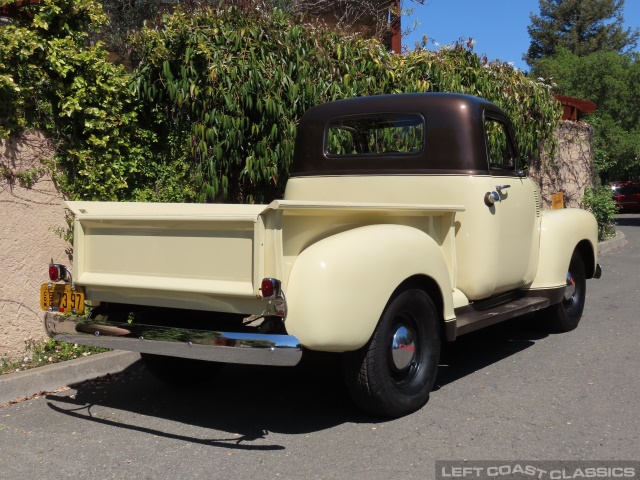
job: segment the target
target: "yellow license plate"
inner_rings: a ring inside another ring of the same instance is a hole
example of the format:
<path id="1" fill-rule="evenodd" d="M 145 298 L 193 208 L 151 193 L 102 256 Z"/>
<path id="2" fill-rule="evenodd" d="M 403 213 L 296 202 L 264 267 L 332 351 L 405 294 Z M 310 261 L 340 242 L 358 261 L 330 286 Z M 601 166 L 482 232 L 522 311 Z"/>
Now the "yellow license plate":
<path id="1" fill-rule="evenodd" d="M 64 313 L 62 312 L 81 314 L 84 312 L 85 300 L 85 295 L 84 288 L 76 286 L 73 290 L 69 284 L 48 284 L 46 283 L 41 285 L 40 298 L 40 305 L 43 310 Z"/>

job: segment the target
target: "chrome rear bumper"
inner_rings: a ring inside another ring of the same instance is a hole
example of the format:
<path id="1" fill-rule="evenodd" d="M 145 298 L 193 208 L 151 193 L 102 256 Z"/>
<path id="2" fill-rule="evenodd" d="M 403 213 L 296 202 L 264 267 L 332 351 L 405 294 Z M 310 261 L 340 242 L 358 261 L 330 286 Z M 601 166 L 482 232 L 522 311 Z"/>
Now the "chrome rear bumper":
<path id="1" fill-rule="evenodd" d="M 290 335 L 241 333 L 195 330 L 135 324 L 99 321 L 47 312 L 45 316 L 45 328 L 50 337 L 63 341 L 99 347 L 202 360 L 230 363 L 278 366 L 294 366 L 301 360 L 302 349 L 297 337 Z"/>

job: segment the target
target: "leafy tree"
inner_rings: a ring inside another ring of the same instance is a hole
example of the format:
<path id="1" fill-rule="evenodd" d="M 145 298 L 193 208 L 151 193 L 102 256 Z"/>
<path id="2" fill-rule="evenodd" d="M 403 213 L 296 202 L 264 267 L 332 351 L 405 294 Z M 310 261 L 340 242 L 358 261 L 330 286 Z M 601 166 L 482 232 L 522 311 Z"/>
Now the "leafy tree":
<path id="1" fill-rule="evenodd" d="M 140 29 L 146 22 L 156 17 L 160 11 L 160 2 L 157 0 L 100 0 L 104 11 L 108 16 L 109 22 L 102 26 L 99 31 L 93 36 L 106 44 L 112 55 L 112 60 L 126 63 L 129 59 L 131 52 L 129 38 L 132 33 Z"/>
<path id="2" fill-rule="evenodd" d="M 552 56 L 560 46 L 578 56 L 583 56 L 600 51 L 611 51 L 624 53 L 634 49 L 640 36 L 640 30 L 623 29 L 623 12 L 624 0 L 540 0 L 540 15 L 530 14 L 531 24 L 528 28 L 531 42 L 528 52 L 524 57 L 530 67 L 541 58 Z"/>
<path id="3" fill-rule="evenodd" d="M 218 10 L 233 7 L 240 11 L 251 13 L 255 11 L 270 12 L 282 11 L 293 17 L 303 18 L 304 23 L 325 22 L 334 26 L 335 30 L 344 33 L 356 31 L 366 37 L 389 40 L 390 31 L 393 27 L 390 17 L 390 7 L 394 8 L 392 0 L 176 0 L 172 2 L 158 2 L 158 0 L 99 0 L 110 21 L 93 34 L 93 38 L 104 42 L 111 55 L 112 60 L 128 65 L 131 59 L 131 36 L 140 30 L 144 24 L 161 23 L 160 14 L 172 13 L 175 7 L 179 6 L 181 10 L 190 13 L 210 9 Z M 410 13 L 414 10 L 412 6 L 425 4 L 426 0 L 404 0 L 398 3 L 404 8 L 399 13 Z M 403 35 L 407 35 L 415 29 L 415 24 L 404 30 Z"/>
<path id="4" fill-rule="evenodd" d="M 593 101 L 598 106 L 596 112 L 585 117 L 586 121 L 595 127 L 595 165 L 603 180 L 634 178 L 640 177 L 640 55 L 636 54 L 627 55 L 611 51 L 601 51 L 581 57 L 560 47 L 554 56 L 538 60 L 534 65 L 531 73 L 537 77 L 551 78 L 555 84 L 554 89 L 560 93 Z"/>
<path id="5" fill-rule="evenodd" d="M 347 32 L 355 30 L 381 40 L 388 36 L 392 27 L 390 20 L 390 9 L 398 8 L 395 14 L 410 13 L 415 9 L 408 5 L 425 5 L 426 0 L 404 0 L 395 5 L 393 0 L 271 0 L 287 11 L 298 14 L 319 16 L 335 24 L 338 30 Z M 408 28 L 405 33 L 411 32 L 413 28 Z"/>
<path id="6" fill-rule="evenodd" d="M 526 158 L 534 157 L 541 142 L 551 134 L 559 117 L 559 105 L 550 95 L 545 85 L 527 78 L 507 64 L 489 63 L 462 45 L 437 52 L 419 49 L 406 56 L 389 54 L 378 41 L 350 37 L 295 23 L 280 10 L 263 14 L 255 10 L 239 15 L 236 8 L 213 11 L 201 10 L 189 14 L 179 9 L 158 27 L 144 29 L 135 40 L 136 57 L 135 90 L 144 104 L 145 113 L 140 115 L 141 127 L 157 133 L 156 158 L 182 158 L 195 169 L 195 184 L 200 201 L 266 202 L 282 194 L 292 156 L 297 123 L 304 111 L 313 105 L 335 99 L 377 94 L 428 91 L 450 91 L 480 96 L 497 103 L 513 118 L 521 153 Z"/>
<path id="7" fill-rule="evenodd" d="M 534 157 L 539 146 L 550 136 L 559 117 L 559 107 L 544 84 L 531 79 L 507 64 L 487 61 L 461 45 L 437 52 L 419 49 L 407 55 L 391 55 L 378 41 L 343 35 L 305 24 L 279 10 L 223 8 L 186 11 L 179 9 L 140 31 L 133 43 L 135 66 L 132 74 L 108 61 L 100 43 L 90 44 L 87 31 L 98 27 L 105 18 L 96 0 L 44 0 L 30 7 L 34 16 L 0 27 L 0 137 L 28 128 L 40 128 L 57 141 L 56 168 L 60 184 L 70 198 L 104 200 L 267 202 L 281 194 L 289 171 L 298 120 L 307 108 L 329 100 L 382 93 L 449 91 L 477 95 L 498 103 L 514 120 L 520 151 L 525 158 Z"/>

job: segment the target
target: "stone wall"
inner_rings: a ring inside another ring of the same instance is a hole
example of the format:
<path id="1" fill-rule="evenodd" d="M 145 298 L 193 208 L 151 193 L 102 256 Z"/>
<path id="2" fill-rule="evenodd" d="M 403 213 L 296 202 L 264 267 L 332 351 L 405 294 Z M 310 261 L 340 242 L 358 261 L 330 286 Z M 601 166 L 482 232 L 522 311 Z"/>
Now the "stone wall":
<path id="1" fill-rule="evenodd" d="M 40 284 L 48 279 L 47 267 L 51 260 L 69 265 L 67 252 L 70 245 L 53 232 L 53 228 L 66 226 L 62 197 L 58 192 L 51 178 L 42 167 L 41 160 L 53 158 L 53 149 L 50 143 L 39 134 L 27 134 L 13 140 L 0 140 L 0 266 L 2 273 L 0 284 L 0 357 L 14 358 L 23 353 L 27 339 L 42 339 L 46 337 L 43 325 L 43 314 L 39 306 Z M 15 173 L 34 173 L 34 183 L 28 187 Z"/>
<path id="2" fill-rule="evenodd" d="M 530 176 L 536 181 L 540 188 L 544 208 L 551 209 L 551 195 L 562 191 L 564 198 L 564 207 L 569 208 L 579 208 L 586 187 L 595 185 L 594 157 L 593 144 L 593 127 L 583 122 L 563 121 L 556 132 L 557 148 L 555 158 L 543 154 L 538 162 L 533 162 L 529 167 Z"/>

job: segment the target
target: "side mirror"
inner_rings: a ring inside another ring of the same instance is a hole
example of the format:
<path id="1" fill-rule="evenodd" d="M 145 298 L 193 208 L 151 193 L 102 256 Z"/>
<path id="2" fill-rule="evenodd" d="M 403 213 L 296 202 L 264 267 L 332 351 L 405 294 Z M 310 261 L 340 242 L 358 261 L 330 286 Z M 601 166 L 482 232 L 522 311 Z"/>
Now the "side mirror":
<path id="1" fill-rule="evenodd" d="M 516 171 L 516 175 L 519 177 L 527 177 L 529 176 L 529 172 L 528 168 L 523 169 L 517 170 Z"/>

